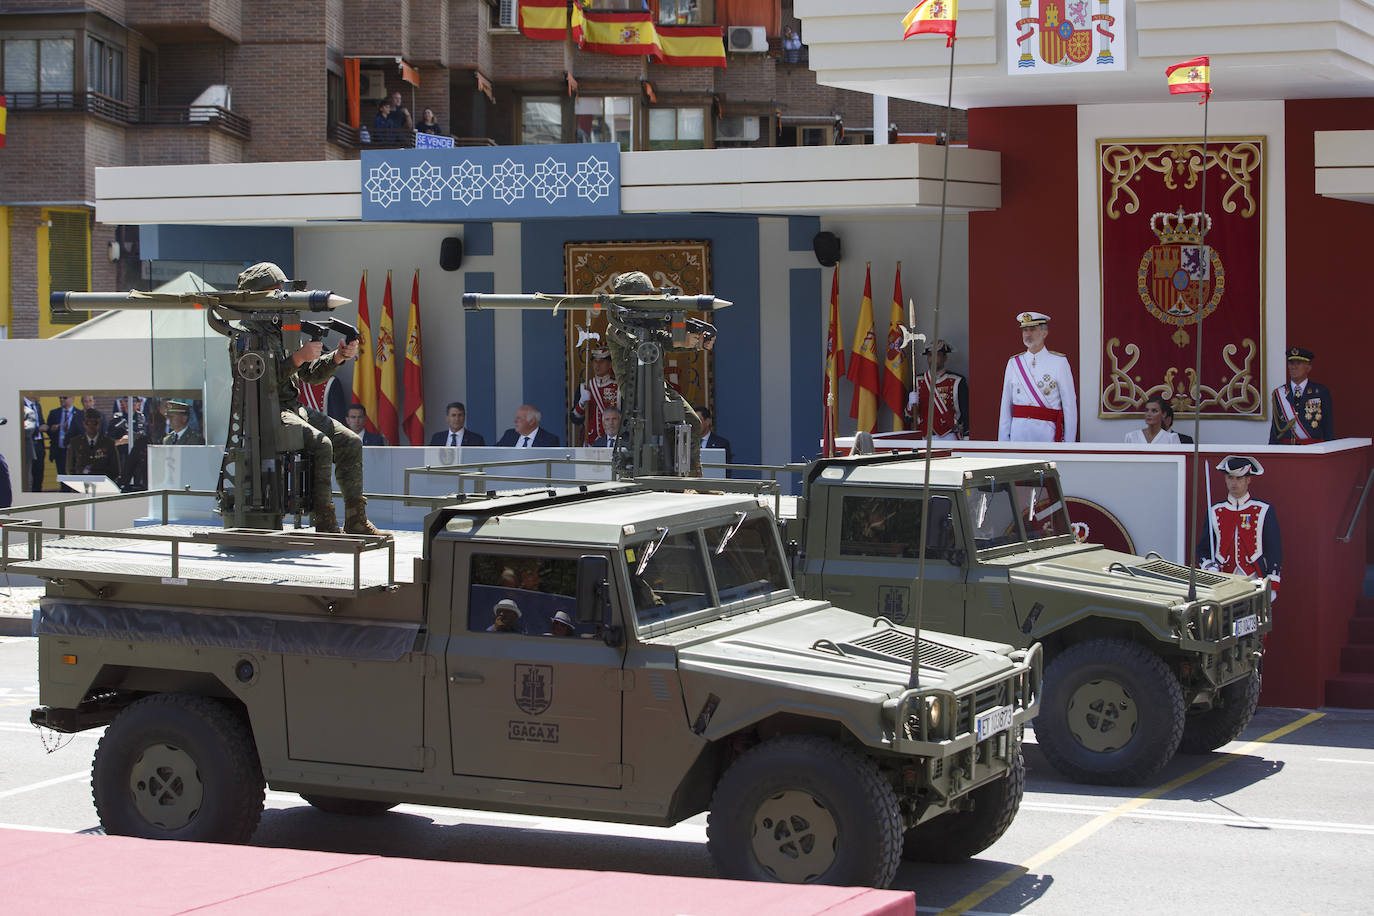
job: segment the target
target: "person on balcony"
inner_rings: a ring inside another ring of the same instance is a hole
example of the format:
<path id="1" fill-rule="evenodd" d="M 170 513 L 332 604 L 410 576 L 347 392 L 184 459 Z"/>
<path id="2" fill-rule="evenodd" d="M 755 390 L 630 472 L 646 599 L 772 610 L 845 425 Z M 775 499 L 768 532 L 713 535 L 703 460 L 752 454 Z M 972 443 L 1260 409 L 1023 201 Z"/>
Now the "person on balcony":
<path id="1" fill-rule="evenodd" d="M 390 107 L 389 121 L 394 136 L 398 137 L 402 136 L 404 131 L 413 131 L 415 127 L 412 115 L 404 105 L 401 93 L 397 91 L 392 93 L 389 99 Z"/>
<path id="2" fill-rule="evenodd" d="M 371 143 L 394 143 L 396 135 L 392 127 L 392 110 L 390 101 L 384 100 L 380 105 L 373 122 L 371 133 Z"/>
<path id="3" fill-rule="evenodd" d="M 438 134 L 442 133 L 440 126 L 435 116 L 433 109 L 429 108 L 424 108 L 421 119 L 415 126 L 416 133 Z"/>
<path id="4" fill-rule="evenodd" d="M 1164 421 L 1169 408 L 1163 397 L 1153 396 L 1146 400 L 1144 407 L 1144 415 L 1145 425 L 1142 429 L 1132 430 L 1126 434 L 1124 441 L 1128 444 L 1145 445 L 1177 445 L 1181 443 L 1178 434 L 1164 428 Z"/>

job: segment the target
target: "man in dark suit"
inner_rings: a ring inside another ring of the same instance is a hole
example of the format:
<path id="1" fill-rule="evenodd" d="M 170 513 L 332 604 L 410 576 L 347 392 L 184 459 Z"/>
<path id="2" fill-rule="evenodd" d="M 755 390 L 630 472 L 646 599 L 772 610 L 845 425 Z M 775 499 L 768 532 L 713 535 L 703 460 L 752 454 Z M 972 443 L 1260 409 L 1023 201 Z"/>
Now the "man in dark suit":
<path id="1" fill-rule="evenodd" d="M 75 407 L 71 396 L 59 396 L 60 406 L 49 412 L 47 419 L 47 429 L 49 437 L 49 458 L 56 466 L 56 473 L 67 474 L 66 454 L 68 437 L 73 424 L 80 430 L 82 422 Z"/>
<path id="2" fill-rule="evenodd" d="M 23 397 L 23 437 L 24 437 L 21 467 L 28 469 L 26 474 L 21 471 L 20 488 L 27 481 L 30 492 L 42 492 L 45 467 L 46 447 L 44 437 L 47 428 L 43 423 L 40 404 L 33 398 Z"/>
<path id="3" fill-rule="evenodd" d="M 614 407 L 605 407 L 600 414 L 605 434 L 595 439 L 589 443 L 590 447 L 608 448 L 613 446 L 620 432 L 622 421 L 621 411 Z"/>
<path id="4" fill-rule="evenodd" d="M 1328 387 L 1309 379 L 1315 354 L 1303 347 L 1290 347 L 1286 355 L 1288 383 L 1273 390 L 1271 396 L 1273 411 L 1269 444 L 1305 445 L 1334 439 L 1332 395 Z"/>
<path id="5" fill-rule="evenodd" d="M 437 432 L 431 437 L 429 445 L 442 447 L 485 446 L 485 437 L 465 428 L 466 410 L 463 402 L 450 402 L 446 408 L 447 430 Z"/>
<path id="6" fill-rule="evenodd" d="M 725 453 L 725 461 L 728 464 L 733 462 L 732 450 L 729 440 L 715 432 L 713 422 L 713 415 L 710 409 L 703 406 L 698 408 L 697 412 L 701 420 L 701 448 L 716 448 L 723 449 Z"/>
<path id="7" fill-rule="evenodd" d="M 516 411 L 514 419 L 514 427 L 505 431 L 497 443 L 497 447 L 541 448 L 558 447 L 560 443 L 558 437 L 540 427 L 542 416 L 539 410 L 531 405 L 521 405 Z"/>
<path id="8" fill-rule="evenodd" d="M 1171 403 L 1165 400 L 1163 415 L 1162 428 L 1166 431 L 1172 431 L 1172 427 L 1175 417 L 1175 412 Z M 1187 444 L 1193 444 L 1194 441 L 1191 435 L 1181 432 L 1177 432 L 1180 443 Z"/>
<path id="9" fill-rule="evenodd" d="M 349 428 L 360 437 L 364 446 L 384 446 L 388 444 L 384 436 L 379 433 L 366 430 L 367 416 L 365 407 L 358 403 L 354 403 L 349 406 L 346 414 L 345 423 Z"/>

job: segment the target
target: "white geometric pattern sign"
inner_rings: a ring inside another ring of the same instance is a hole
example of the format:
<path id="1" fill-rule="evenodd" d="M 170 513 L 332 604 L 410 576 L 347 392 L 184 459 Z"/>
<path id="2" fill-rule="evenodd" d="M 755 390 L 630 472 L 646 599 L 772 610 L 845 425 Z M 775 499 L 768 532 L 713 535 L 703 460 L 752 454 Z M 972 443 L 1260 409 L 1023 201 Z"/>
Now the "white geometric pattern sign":
<path id="1" fill-rule="evenodd" d="M 618 175 L 620 147 L 614 143 L 499 147 L 470 147 L 445 149 L 365 151 L 362 156 L 362 219 L 395 221 L 615 215 L 619 213 Z"/>

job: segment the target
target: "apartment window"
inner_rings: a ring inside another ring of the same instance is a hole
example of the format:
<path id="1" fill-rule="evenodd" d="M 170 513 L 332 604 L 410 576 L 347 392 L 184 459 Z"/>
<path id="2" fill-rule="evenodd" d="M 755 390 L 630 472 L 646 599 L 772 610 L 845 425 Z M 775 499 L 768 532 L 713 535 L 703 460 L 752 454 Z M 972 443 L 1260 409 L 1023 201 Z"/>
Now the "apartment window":
<path id="1" fill-rule="evenodd" d="M 635 150 L 634 137 L 634 120 L 635 100 L 629 97 L 606 96 L 577 99 L 575 108 L 576 128 L 574 142 L 618 142 L 623 152 Z"/>
<path id="2" fill-rule="evenodd" d="M 0 53 L 3 57 L 3 91 L 8 93 L 57 92 L 72 92 L 74 85 L 74 41 L 70 38 L 29 38 L 25 39 L 8 39 L 0 43 Z"/>
<path id="3" fill-rule="evenodd" d="M 658 0 L 658 23 L 666 25 L 685 25 L 708 24 L 714 21 L 713 0 Z"/>
<path id="4" fill-rule="evenodd" d="M 657 108 L 649 110 L 649 150 L 685 149 L 705 149 L 705 110 L 700 108 L 684 108 L 680 109 Z"/>
<path id="5" fill-rule="evenodd" d="M 554 144 L 562 142 L 563 103 L 561 97 L 525 97 L 521 103 L 521 144 Z"/>
<path id="6" fill-rule="evenodd" d="M 52 291 L 90 291 L 90 214 L 85 211 L 44 210 L 46 219 L 50 221 L 48 233 L 48 265 Z M 70 312 L 54 309 L 50 313 L 51 324 L 79 324 L 90 317 L 88 312 Z"/>
<path id="7" fill-rule="evenodd" d="M 87 36 L 86 79 L 86 89 L 118 100 L 123 100 L 125 80 L 125 59 L 124 50 L 94 36 Z"/>

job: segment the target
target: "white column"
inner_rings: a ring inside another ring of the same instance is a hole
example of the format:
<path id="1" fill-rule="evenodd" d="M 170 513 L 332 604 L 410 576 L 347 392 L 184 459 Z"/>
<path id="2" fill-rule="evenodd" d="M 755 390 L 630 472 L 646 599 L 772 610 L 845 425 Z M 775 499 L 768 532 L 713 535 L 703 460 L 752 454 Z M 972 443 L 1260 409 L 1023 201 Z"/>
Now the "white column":
<path id="1" fill-rule="evenodd" d="M 886 145 L 888 141 L 888 128 L 889 124 L 888 107 L 888 95 L 873 95 L 873 119 L 874 143 L 878 145 Z"/>

